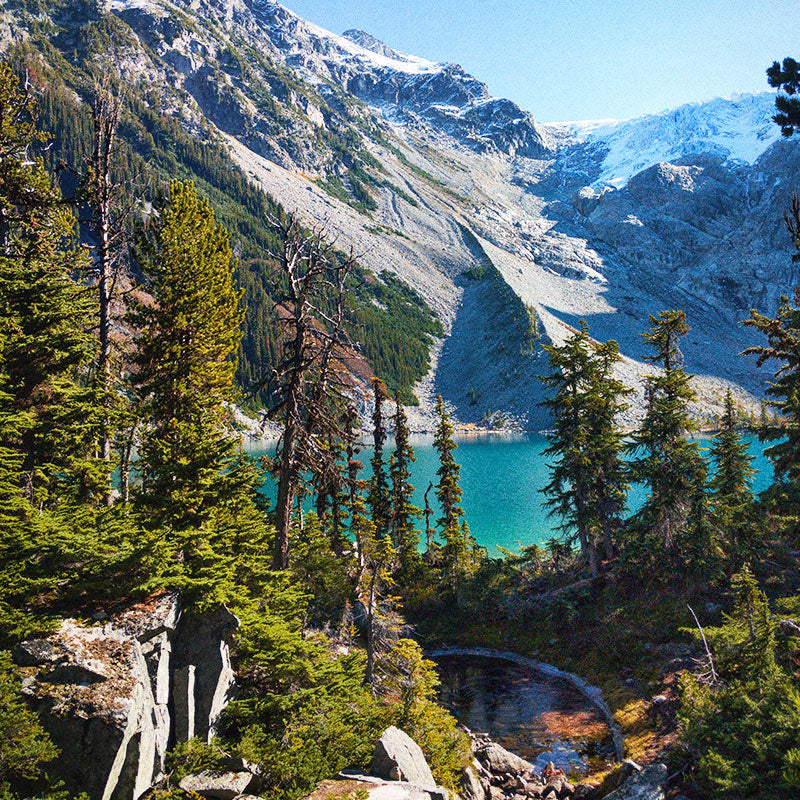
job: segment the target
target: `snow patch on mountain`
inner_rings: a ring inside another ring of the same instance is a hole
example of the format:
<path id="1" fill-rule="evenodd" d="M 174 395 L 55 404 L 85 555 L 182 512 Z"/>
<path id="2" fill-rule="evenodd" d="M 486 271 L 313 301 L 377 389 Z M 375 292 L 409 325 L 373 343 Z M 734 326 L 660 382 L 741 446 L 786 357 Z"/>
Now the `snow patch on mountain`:
<path id="1" fill-rule="evenodd" d="M 775 113 L 773 92 L 737 95 L 730 99 L 718 98 L 705 102 L 687 104 L 677 108 L 628 120 L 596 120 L 545 125 L 556 136 L 590 148 L 601 148 L 607 151 L 600 166 L 600 173 L 592 185 L 597 187 L 608 185 L 619 188 L 637 173 L 657 163 L 673 162 L 697 153 L 716 155 L 724 160 L 753 164 L 781 135 L 771 118 Z"/>

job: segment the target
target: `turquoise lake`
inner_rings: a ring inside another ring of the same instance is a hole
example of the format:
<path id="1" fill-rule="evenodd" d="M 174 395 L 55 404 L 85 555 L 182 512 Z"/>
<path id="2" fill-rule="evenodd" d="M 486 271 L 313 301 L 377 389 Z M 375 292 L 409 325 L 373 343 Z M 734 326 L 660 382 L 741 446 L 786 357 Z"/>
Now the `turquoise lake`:
<path id="1" fill-rule="evenodd" d="M 459 438 L 455 456 L 461 467 L 461 482 L 465 516 L 476 541 L 487 548 L 490 556 L 499 556 L 497 545 L 517 552 L 521 546 L 544 542 L 554 534 L 559 520 L 548 517 L 540 491 L 549 481 L 549 470 L 543 452 L 547 445 L 547 438 L 540 434 L 488 434 Z M 435 482 L 438 463 L 431 436 L 418 435 L 411 438 L 417 458 L 412 470 L 416 504 L 423 508 L 423 494 L 431 481 Z M 773 477 L 772 465 L 763 455 L 762 446 L 754 436 L 746 436 L 754 460 L 753 465 L 757 471 L 753 481 L 753 491 L 759 492 L 767 488 Z M 631 511 L 638 507 L 646 495 L 644 487 L 633 487 L 629 497 Z M 367 466 L 361 476 L 368 477 L 369 447 L 364 447 L 358 459 Z M 252 455 L 274 452 L 274 448 L 250 449 Z M 711 439 L 701 439 L 700 443 L 706 452 L 711 443 Z M 429 497 L 438 517 L 434 494 L 432 490 Z M 264 490 L 274 497 L 274 488 L 268 485 Z"/>

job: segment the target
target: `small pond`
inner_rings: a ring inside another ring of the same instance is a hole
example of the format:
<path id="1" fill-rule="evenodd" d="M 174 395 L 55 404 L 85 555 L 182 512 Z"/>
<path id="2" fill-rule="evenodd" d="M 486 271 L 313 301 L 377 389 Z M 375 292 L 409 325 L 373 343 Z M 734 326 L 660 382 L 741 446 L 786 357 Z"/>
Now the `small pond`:
<path id="1" fill-rule="evenodd" d="M 614 760 L 614 750 L 609 728 L 594 705 L 566 681 L 545 680 L 532 669 L 501 658 L 450 654 L 433 656 L 441 681 L 439 700 L 457 719 L 474 733 L 485 733 L 502 746 L 542 768 L 550 761 L 567 773 L 589 774 Z"/>

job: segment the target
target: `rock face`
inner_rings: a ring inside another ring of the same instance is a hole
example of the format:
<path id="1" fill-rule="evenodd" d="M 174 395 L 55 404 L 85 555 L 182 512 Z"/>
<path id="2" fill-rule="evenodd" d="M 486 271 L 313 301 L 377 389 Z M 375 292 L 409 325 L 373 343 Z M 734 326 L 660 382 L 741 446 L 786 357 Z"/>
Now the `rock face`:
<path id="1" fill-rule="evenodd" d="M 178 741 L 184 741 L 196 736 L 209 742 L 216 733 L 221 712 L 234 696 L 236 691 L 235 678 L 231 664 L 229 640 L 238 625 L 237 618 L 225 609 L 218 609 L 210 614 L 200 617 L 187 615 L 182 618 L 173 648 L 173 676 L 175 715 L 175 733 Z"/>
<path id="2" fill-rule="evenodd" d="M 183 791 L 196 794 L 217 800 L 231 800 L 244 794 L 253 788 L 255 783 L 254 776 L 249 772 L 222 772 L 205 771 L 186 776 L 179 784 Z"/>
<path id="3" fill-rule="evenodd" d="M 18 665 L 28 668 L 22 689 L 61 752 L 54 769 L 72 792 L 86 791 L 91 800 L 135 800 L 150 787 L 162 771 L 167 747 L 194 734 L 210 740 L 223 708 L 235 691 L 229 655 L 229 638 L 236 626 L 235 618 L 223 609 L 206 617 L 182 621 L 177 595 L 165 593 L 108 619 L 103 625 L 89 627 L 72 620 L 64 621 L 58 631 L 48 638 L 20 643 L 12 653 Z M 183 720 L 192 719 L 194 727 L 178 723 L 178 709 L 183 709 Z M 189 689 L 182 675 L 196 676 Z M 176 670 L 175 653 L 182 658 Z"/>
<path id="4" fill-rule="evenodd" d="M 648 326 L 648 314 L 667 308 L 684 308 L 692 331 L 681 342 L 687 368 L 698 375 L 699 411 L 718 412 L 729 381 L 744 406 L 747 392 L 763 393 L 766 371 L 736 354 L 761 339 L 739 323 L 752 307 L 771 314 L 779 297 L 800 282 L 783 219 L 800 165 L 798 141 L 779 141 L 771 93 L 696 104 L 620 122 L 542 124 L 510 101 L 491 97 L 485 84 L 459 67 L 401 53 L 362 30 L 338 36 L 307 22 L 273 0 L 105 0 L 117 33 L 107 55 L 121 67 L 123 80 L 146 107 L 157 96 L 158 110 L 201 141 L 223 138 L 232 160 L 251 180 L 308 223 L 329 226 L 374 272 L 391 272 L 413 287 L 441 318 L 447 338 L 418 394 L 422 406 L 409 417 L 416 430 L 429 428 L 431 403 L 440 392 L 462 421 L 478 423 L 497 412 L 534 430 L 551 426 L 538 403 L 541 343 L 559 343 L 585 318 L 596 340 L 616 339 L 625 358 L 616 376 L 638 390 L 623 423 L 633 425 L 644 400 L 641 332 Z M 8 4 L 0 31 L 0 50 L 27 37 L 34 48 L 41 36 L 60 58 L 74 59 L 72 40 L 93 22 L 86 2 L 66 0 L 33 13 L 25 3 Z M 492 268 L 493 280 L 477 286 L 466 277 L 484 259 Z M 357 186 L 376 206 L 368 214 L 354 204 Z"/>
<path id="5" fill-rule="evenodd" d="M 620 788 L 606 796 L 605 800 L 664 800 L 667 774 L 667 767 L 663 764 L 654 764 L 633 772 Z"/>
<path id="6" fill-rule="evenodd" d="M 400 729 L 390 726 L 376 743 L 370 767 L 370 774 L 388 780 L 408 782 L 424 788 L 436 789 L 436 783 L 422 751 L 413 739 Z"/>

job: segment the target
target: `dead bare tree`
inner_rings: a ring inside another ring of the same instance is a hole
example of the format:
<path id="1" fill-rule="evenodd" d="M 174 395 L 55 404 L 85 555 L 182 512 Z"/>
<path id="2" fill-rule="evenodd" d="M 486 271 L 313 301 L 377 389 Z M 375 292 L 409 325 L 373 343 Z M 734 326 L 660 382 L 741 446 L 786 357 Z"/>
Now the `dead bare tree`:
<path id="1" fill-rule="evenodd" d="M 326 239 L 324 227 L 305 229 L 294 214 L 270 220 L 281 240 L 280 251 L 271 254 L 273 263 L 273 287 L 279 297 L 276 309 L 283 332 L 281 361 L 270 376 L 253 387 L 253 393 L 267 387 L 275 400 L 267 416 L 280 419 L 283 427 L 275 462 L 278 481 L 276 508 L 276 537 L 272 563 L 273 569 L 284 569 L 288 566 L 289 540 L 293 506 L 304 472 L 329 474 L 340 468 L 327 442 L 341 438 L 342 420 L 349 387 L 344 362 L 345 353 L 353 347 L 345 331 L 349 280 L 356 269 L 354 257 L 342 258 Z"/>
<path id="2" fill-rule="evenodd" d="M 98 351 L 96 369 L 96 381 L 101 394 L 102 412 L 100 439 L 100 453 L 103 460 L 110 461 L 112 445 L 112 408 L 114 395 L 111 365 L 112 345 L 111 337 L 114 295 L 121 268 L 127 229 L 126 220 L 130 213 L 132 200 L 122 201 L 120 187 L 115 184 L 112 177 L 118 130 L 123 106 L 123 95 L 114 89 L 110 76 L 95 79 L 92 104 L 93 134 L 92 153 L 89 158 L 80 198 L 86 205 L 90 214 L 88 225 L 94 240 L 93 270 L 98 294 Z M 105 504 L 111 504 L 111 487 L 109 482 L 103 497 Z"/>

